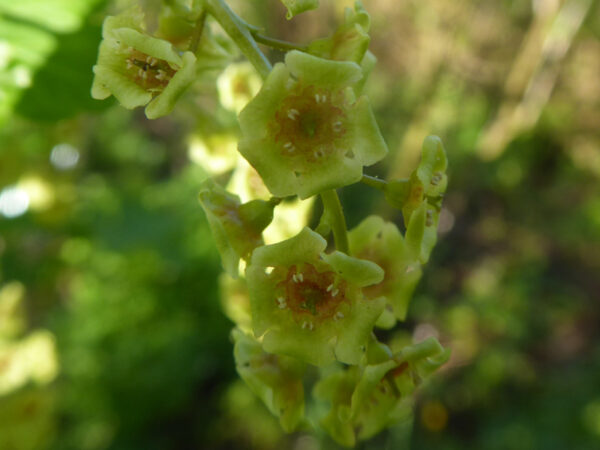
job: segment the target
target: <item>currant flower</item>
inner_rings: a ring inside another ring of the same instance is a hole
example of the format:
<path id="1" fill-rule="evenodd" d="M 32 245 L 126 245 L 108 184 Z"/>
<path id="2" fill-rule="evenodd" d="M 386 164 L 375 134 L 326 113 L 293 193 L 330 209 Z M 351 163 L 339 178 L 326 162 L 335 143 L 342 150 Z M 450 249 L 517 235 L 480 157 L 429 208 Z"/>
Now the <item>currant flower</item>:
<path id="1" fill-rule="evenodd" d="M 319 400 L 329 403 L 330 407 L 320 420 L 322 427 L 339 443 L 346 446 L 354 446 L 357 440 L 366 440 L 388 427 L 412 419 L 412 395 L 421 382 L 448 360 L 449 354 L 435 339 L 431 338 L 425 341 L 404 348 L 387 361 L 362 367 L 358 366 L 345 369 L 340 368 L 324 377 L 314 386 L 313 395 Z"/>
<path id="2" fill-rule="evenodd" d="M 401 233 L 393 223 L 385 222 L 380 216 L 369 216 L 348 234 L 351 255 L 374 262 L 384 270 L 384 279 L 380 283 L 364 288 L 363 293 L 368 298 L 385 297 L 387 301 L 386 308 L 377 325 L 383 328 L 390 328 L 395 325 L 396 319 L 404 320 L 412 293 L 421 276 L 421 270 L 418 258 L 407 245 Z"/>
<path id="3" fill-rule="evenodd" d="M 328 59 L 340 61 L 351 61 L 361 64 L 367 52 L 370 40 L 368 33 L 370 26 L 370 16 L 364 8 L 361 2 L 357 1 L 353 10 L 349 8 L 345 9 L 344 23 L 340 25 L 333 35 L 327 38 L 315 40 L 310 43 L 307 50 L 311 54 Z"/>
<path id="4" fill-rule="evenodd" d="M 255 200 L 242 204 L 237 196 L 226 191 L 211 180 L 207 180 L 202 186 L 199 196 L 200 202 L 206 214 L 208 221 L 225 269 L 232 277 L 237 278 L 240 258 L 247 260 L 254 249 L 263 245 L 262 232 L 271 222 L 276 201 Z"/>
<path id="5" fill-rule="evenodd" d="M 175 50 L 170 42 L 149 36 L 144 29 L 144 15 L 138 7 L 116 16 L 110 16 L 105 19 L 103 26 L 103 38 L 99 50 L 98 62 L 93 68 L 95 76 L 92 87 L 92 97 L 96 99 L 105 99 L 112 95 L 126 108 L 130 109 L 146 105 L 146 116 L 151 119 L 163 116 L 170 112 L 181 95 L 194 80 L 196 57 L 192 52 L 185 52 L 181 55 Z"/>
<path id="6" fill-rule="evenodd" d="M 296 15 L 311 9 L 316 9 L 319 5 L 319 0 L 281 0 L 284 5 L 288 11 L 286 16 L 289 21 L 292 18 Z"/>
<path id="7" fill-rule="evenodd" d="M 357 364 L 365 353 L 372 329 L 385 304 L 385 298 L 367 299 L 362 295 L 362 288 L 380 282 L 383 278 L 383 271 L 375 263 L 351 257 L 337 251 L 325 255 L 326 242 L 321 236 L 305 227 L 297 236 L 282 242 L 258 248 L 253 252 L 250 264 L 246 270 L 250 299 L 254 333 L 258 337 L 262 336 L 265 351 L 294 357 L 314 365 L 321 366 L 336 360 L 349 364 Z"/>
<path id="8" fill-rule="evenodd" d="M 261 84 L 260 78 L 256 71 L 250 63 L 246 62 L 230 64 L 217 79 L 217 87 L 220 101 L 223 107 L 234 112 L 239 113 L 246 105 L 259 91 Z"/>
<path id="9" fill-rule="evenodd" d="M 376 163 L 386 155 L 387 149 L 376 123 L 367 98 L 363 95 L 357 99 L 352 88 L 362 77 L 361 69 L 356 63 L 345 61 L 330 61 L 297 51 L 292 51 L 286 54 L 285 65 L 281 63 L 275 65 L 257 96 L 240 112 L 239 119 L 242 135 L 238 148 L 241 153 L 258 172 L 273 195 L 280 197 L 296 195 L 304 199 L 325 190 L 343 186 L 360 181 L 363 167 Z"/>
<path id="10" fill-rule="evenodd" d="M 405 236 L 407 244 L 418 256 L 420 262 L 425 263 L 429 258 L 431 252 L 437 240 L 437 229 L 441 204 L 448 182 L 446 173 L 447 165 L 447 156 L 441 140 L 438 136 L 428 136 L 423 144 L 421 161 L 408 180 L 399 180 L 388 182 L 384 189 L 387 201 L 393 206 L 402 210 L 407 231 Z"/>
<path id="11" fill-rule="evenodd" d="M 303 377 L 305 370 L 305 364 L 293 358 L 267 353 L 263 350 L 259 342 L 237 329 L 233 329 L 232 334 L 235 343 L 234 348 L 234 356 L 238 373 L 250 388 L 263 402 L 272 413 L 279 418 L 282 427 L 287 433 L 295 430 L 304 418 L 304 400 Z"/>

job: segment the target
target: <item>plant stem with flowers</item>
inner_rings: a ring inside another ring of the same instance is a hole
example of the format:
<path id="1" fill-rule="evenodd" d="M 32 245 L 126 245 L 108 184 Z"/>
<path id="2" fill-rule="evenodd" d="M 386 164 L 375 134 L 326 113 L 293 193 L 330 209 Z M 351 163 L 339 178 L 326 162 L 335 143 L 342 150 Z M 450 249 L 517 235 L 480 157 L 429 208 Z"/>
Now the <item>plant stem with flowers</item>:
<path id="1" fill-rule="evenodd" d="M 409 179 L 386 181 L 363 174 L 363 167 L 382 161 L 388 151 L 363 88 L 376 59 L 368 49 L 370 17 L 360 2 L 346 12 L 343 22 L 330 36 L 302 46 L 270 37 L 235 14 L 224 0 L 165 0 L 155 33 L 148 33 L 141 6 L 105 20 L 92 94 L 101 100 L 113 94 L 127 109 L 145 105 L 148 119 L 168 115 L 184 97 L 194 95 L 191 86 L 206 73 L 222 73 L 217 83 L 221 89 L 224 75 L 236 72 L 235 96 L 248 95 L 243 103 L 221 99 L 238 113 L 240 136 L 237 148 L 242 159 L 229 175 L 231 192 L 209 179 L 200 185 L 200 202 L 205 211 L 229 279 L 224 284 L 238 283 L 236 301 L 225 297 L 225 311 L 236 324 L 233 334 L 237 372 L 280 422 L 285 431 L 321 428 L 342 445 L 352 446 L 401 421 L 410 419 L 414 389 L 448 359 L 449 354 L 434 338 L 415 343 L 381 342 L 376 329 L 392 330 L 406 315 L 410 298 L 434 245 L 442 198 L 446 188 L 446 154 L 440 139 L 431 135 L 424 140 L 422 160 Z M 370 216 L 352 230 L 348 230 L 337 189 L 359 182 L 383 192 L 388 203 L 402 211 L 405 231 L 377 216 Z M 290 233 L 294 214 L 309 207 L 319 197 L 324 210 L 316 229 L 304 226 Z M 288 9 L 288 18 L 318 6 L 318 0 L 281 0 Z M 246 69 L 236 71 L 236 52 L 241 52 L 263 82 L 256 93 Z M 285 52 L 284 61 L 272 65 L 260 48 L 259 43 Z M 235 180 L 247 180 L 254 175 L 253 189 L 235 187 Z M 312 399 L 304 398 L 308 380 L 312 380 Z M 226 38 L 212 30 L 218 23 Z"/>

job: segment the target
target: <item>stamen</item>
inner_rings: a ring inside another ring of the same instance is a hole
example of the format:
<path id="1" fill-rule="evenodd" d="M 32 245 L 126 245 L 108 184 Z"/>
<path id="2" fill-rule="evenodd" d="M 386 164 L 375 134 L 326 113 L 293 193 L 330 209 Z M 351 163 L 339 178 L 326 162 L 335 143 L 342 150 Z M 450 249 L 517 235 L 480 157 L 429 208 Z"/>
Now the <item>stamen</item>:
<path id="1" fill-rule="evenodd" d="M 143 78 L 145 72 L 140 67 L 138 70 L 138 76 L 142 77 Z"/>
<path id="2" fill-rule="evenodd" d="M 298 273 L 297 275 L 297 279 L 301 281 L 299 282 L 303 282 L 304 281 L 303 276 L 303 274 L 302 273 Z"/>
<path id="3" fill-rule="evenodd" d="M 327 97 L 324 95 L 315 94 L 315 99 L 317 103 L 322 103 L 326 102 Z"/>
<path id="4" fill-rule="evenodd" d="M 340 311 L 338 311 L 334 316 L 334 320 L 340 320 L 344 318 L 345 317 L 343 313 Z"/>
<path id="5" fill-rule="evenodd" d="M 331 292 L 333 290 L 334 286 L 333 282 L 332 284 L 330 284 L 327 288 L 327 292 Z"/>
<path id="6" fill-rule="evenodd" d="M 331 292 L 332 297 L 335 297 L 339 292 L 339 291 L 337 288 L 335 289 Z"/>
<path id="7" fill-rule="evenodd" d="M 333 123 L 333 130 L 336 132 L 340 132 L 342 129 L 342 125 L 343 125 L 341 121 L 336 121 L 338 122 Z"/>
<path id="8" fill-rule="evenodd" d="M 292 120 L 294 120 L 298 117 L 299 113 L 298 110 L 294 109 L 290 109 L 287 114 L 288 118 Z"/>
<path id="9" fill-rule="evenodd" d="M 128 59 L 126 65 L 127 69 L 131 69 L 134 65 L 130 59 Z"/>
<path id="10" fill-rule="evenodd" d="M 293 274 L 292 278 L 295 283 L 298 283 L 299 282 L 298 278 L 296 274 Z"/>
<path id="11" fill-rule="evenodd" d="M 433 224 L 433 211 L 431 210 L 427 210 L 426 215 L 426 226 L 432 226 Z"/>
<path id="12" fill-rule="evenodd" d="M 280 297 L 277 299 L 279 305 L 278 305 L 280 309 L 285 309 L 287 307 L 287 303 L 285 299 L 286 298 Z"/>
<path id="13" fill-rule="evenodd" d="M 291 142 L 287 142 L 283 147 L 290 152 L 291 152 L 295 151 L 295 147 Z"/>
<path id="14" fill-rule="evenodd" d="M 314 329 L 314 326 L 312 322 L 308 321 L 304 321 L 302 325 L 302 329 L 307 329 L 311 331 Z"/>

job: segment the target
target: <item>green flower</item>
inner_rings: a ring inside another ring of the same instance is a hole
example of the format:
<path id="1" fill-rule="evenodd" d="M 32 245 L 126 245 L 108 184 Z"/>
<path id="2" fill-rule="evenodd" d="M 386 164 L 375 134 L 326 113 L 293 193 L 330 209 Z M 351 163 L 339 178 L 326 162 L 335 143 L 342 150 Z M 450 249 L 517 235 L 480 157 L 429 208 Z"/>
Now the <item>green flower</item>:
<path id="1" fill-rule="evenodd" d="M 284 356 L 267 353 L 263 351 L 259 342 L 235 328 L 232 333 L 235 342 L 234 353 L 236 368 L 239 374 L 249 387 L 264 403 L 271 412 L 279 418 L 281 426 L 286 432 L 290 432 L 297 428 L 304 416 L 304 392 L 302 380 L 306 365 L 295 359 Z"/>
<path id="2" fill-rule="evenodd" d="M 442 199 L 447 187 L 447 156 L 440 138 L 436 136 L 428 136 L 423 143 L 422 156 L 419 165 L 408 180 L 398 180 L 387 183 L 384 191 L 388 202 L 393 206 L 402 210 L 406 227 L 406 243 L 417 256 L 421 263 L 426 263 L 437 240 L 437 228 Z"/>
<path id="3" fill-rule="evenodd" d="M 237 278 L 240 258 L 249 259 L 250 255 L 255 248 L 263 244 L 262 231 L 268 226 L 272 219 L 275 202 L 259 200 L 255 200 L 242 204 L 237 196 L 226 191 L 211 180 L 206 180 L 198 197 L 205 212 L 225 269 L 232 277 Z"/>
<path id="4" fill-rule="evenodd" d="M 375 285 L 364 288 L 363 292 L 367 298 L 385 297 L 387 301 L 386 310 L 378 322 L 378 326 L 385 328 L 390 328 L 395 325 L 396 319 L 404 320 L 412 293 L 421 276 L 421 269 L 418 260 L 418 254 L 414 254 L 408 246 L 397 227 L 392 223 L 386 222 L 378 216 L 370 216 L 349 232 L 350 253 L 355 257 L 372 261 L 382 268 L 385 274 L 383 281 Z"/>
<path id="5" fill-rule="evenodd" d="M 344 23 L 340 25 L 333 35 L 327 38 L 316 40 L 310 43 L 307 50 L 310 54 L 331 60 L 344 61 L 352 61 L 361 64 L 366 55 L 370 40 L 368 33 L 370 26 L 370 16 L 358 0 L 355 4 L 354 11 L 349 8 L 345 9 Z"/>
<path id="6" fill-rule="evenodd" d="M 362 295 L 362 288 L 380 282 L 384 272 L 374 263 L 350 257 L 340 252 L 325 254 L 326 242 L 322 237 L 308 228 L 304 228 L 297 236 L 279 243 L 258 248 L 252 254 L 251 262 L 246 271 L 250 297 L 254 334 L 263 337 L 263 347 L 268 352 L 287 355 L 315 365 L 321 366 L 336 360 L 349 364 L 357 364 L 365 353 L 372 329 L 385 304 L 385 298 L 367 299 Z"/>
<path id="7" fill-rule="evenodd" d="M 318 8 L 319 4 L 319 0 L 281 0 L 284 5 L 288 11 L 286 16 L 289 21 L 292 18 L 296 15 L 309 10 Z"/>
<path id="8" fill-rule="evenodd" d="M 425 341 L 406 347 L 385 362 L 362 367 L 358 366 L 338 370 L 321 379 L 315 386 L 313 393 L 317 399 L 328 402 L 331 406 L 321 418 L 321 424 L 330 435 L 339 443 L 346 446 L 354 446 L 357 440 L 367 440 L 383 429 L 397 424 L 402 421 L 410 421 L 412 417 L 412 395 L 422 380 L 447 361 L 449 354 L 435 339 L 431 338 Z"/>
<path id="9" fill-rule="evenodd" d="M 361 179 L 363 166 L 376 163 L 386 155 L 387 149 L 374 118 L 367 98 L 363 96 L 357 99 L 352 88 L 362 77 L 361 67 L 352 62 L 331 61 L 296 51 L 286 54 L 285 63 L 275 65 L 257 96 L 241 112 L 239 118 L 242 135 L 238 148 L 242 154 L 258 172 L 273 195 L 280 197 L 295 195 L 306 198 L 325 190 L 340 187 L 357 182 Z"/>
<path id="10" fill-rule="evenodd" d="M 114 17 L 110 16 L 105 19 L 103 27 L 103 39 L 100 45 L 97 65 L 93 69 L 95 75 L 92 87 L 92 97 L 103 100 L 113 94 L 125 108 L 132 109 L 146 104 L 146 116 L 152 119 L 166 115 L 172 110 L 177 100 L 194 79 L 196 70 L 195 66 L 196 58 L 192 52 L 185 52 L 181 55 L 173 48 L 172 44 L 167 41 L 149 36 L 145 31 L 143 13 L 137 7 Z"/>

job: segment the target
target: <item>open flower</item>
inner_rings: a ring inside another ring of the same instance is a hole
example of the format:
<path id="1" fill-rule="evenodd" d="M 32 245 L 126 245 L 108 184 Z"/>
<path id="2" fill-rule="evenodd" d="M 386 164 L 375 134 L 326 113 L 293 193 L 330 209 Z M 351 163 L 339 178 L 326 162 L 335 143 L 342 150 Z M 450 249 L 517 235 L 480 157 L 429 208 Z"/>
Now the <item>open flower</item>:
<path id="1" fill-rule="evenodd" d="M 175 50 L 170 42 L 147 35 L 144 28 L 144 16 L 140 9 L 135 8 L 114 17 L 110 16 L 105 19 L 103 27 L 103 39 L 100 45 L 98 61 L 93 70 L 95 75 L 92 87 L 92 97 L 103 100 L 113 94 L 123 106 L 129 109 L 148 104 L 146 114 L 148 118 L 156 118 L 168 114 L 173 108 L 176 101 L 194 79 L 196 56 L 191 52 L 185 52 L 181 55 Z"/>
<path id="2" fill-rule="evenodd" d="M 237 371 L 249 387 L 264 403 L 271 412 L 278 417 L 284 430 L 290 432 L 297 428 L 304 417 L 304 401 L 303 376 L 305 369 L 305 364 L 293 358 L 266 353 L 258 342 L 250 336 L 237 329 L 233 329 L 232 335 L 235 342 L 234 353 Z"/>
<path id="3" fill-rule="evenodd" d="M 339 187 L 358 182 L 362 175 L 362 166 L 374 164 L 385 156 L 387 148 L 378 128 L 366 97 L 356 99 L 352 86 L 362 79 L 362 70 L 356 63 L 345 61 L 330 61 L 297 51 L 291 51 L 286 55 L 285 64 L 279 63 L 272 70 L 259 93 L 241 112 L 239 118 L 242 135 L 238 148 L 242 154 L 258 172 L 273 195 L 280 197 L 295 195 L 306 198 L 325 190 Z"/>
<path id="4" fill-rule="evenodd" d="M 418 256 L 411 251 L 397 227 L 392 223 L 386 222 L 378 216 L 369 216 L 348 234 L 351 255 L 374 262 L 384 270 L 384 278 L 380 283 L 364 288 L 363 292 L 367 298 L 385 297 L 387 301 L 386 309 L 378 322 L 378 326 L 385 328 L 390 328 L 395 325 L 396 319 L 404 320 L 412 293 L 421 276 L 421 270 Z"/>
<path id="5" fill-rule="evenodd" d="M 251 262 L 246 271 L 250 298 L 254 333 L 258 337 L 263 336 L 263 347 L 268 352 L 287 355 L 315 365 L 323 365 L 337 360 L 349 364 L 357 364 L 365 353 L 372 329 L 384 306 L 385 298 L 367 299 L 362 295 L 362 288 L 380 282 L 384 272 L 374 263 L 350 257 L 338 251 L 325 255 L 326 242 L 322 237 L 306 227 L 297 236 L 279 243 L 258 248 L 252 254 Z"/>

